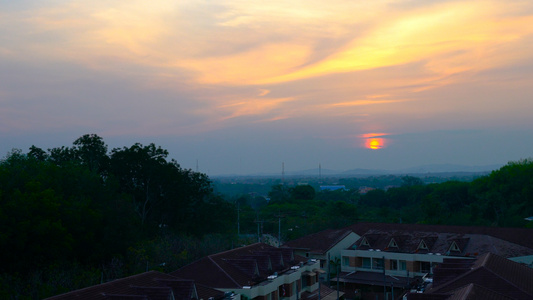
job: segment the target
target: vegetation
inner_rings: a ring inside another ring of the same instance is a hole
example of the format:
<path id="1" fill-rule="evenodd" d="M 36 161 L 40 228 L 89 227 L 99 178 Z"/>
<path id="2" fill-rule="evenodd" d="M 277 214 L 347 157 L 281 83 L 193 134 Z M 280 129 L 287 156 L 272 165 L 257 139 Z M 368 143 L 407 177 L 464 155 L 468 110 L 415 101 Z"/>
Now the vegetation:
<path id="1" fill-rule="evenodd" d="M 439 183 L 426 183 L 423 179 L 435 181 L 434 177 L 428 179 L 411 176 L 386 176 L 362 178 L 335 179 L 337 184 L 345 185 L 347 189 L 317 191 L 319 184 L 308 179 L 301 179 L 311 183 L 300 185 L 296 182 L 289 186 L 271 181 L 272 185 L 267 195 L 263 196 L 253 193 L 231 198 L 233 203 L 239 203 L 240 207 L 241 233 L 268 233 L 277 237 L 281 230 L 282 241 L 289 240 L 324 229 L 344 227 L 357 222 L 416 223 L 473 226 L 532 227 L 533 222 L 529 222 L 524 219 L 533 215 L 533 160 L 522 160 L 517 162 L 512 162 L 486 176 L 480 176 L 470 181 L 450 180 Z M 363 194 L 359 194 L 359 186 L 375 188 Z M 262 186 L 257 181 L 247 186 Z"/>
<path id="2" fill-rule="evenodd" d="M 145 146 L 138 144 L 128 147 L 113 149 L 109 152 L 101 137 L 94 135 L 84 135 L 73 143 L 73 147 L 62 147 L 45 150 L 32 146 L 27 154 L 15 149 L 0 162 L 0 260 L 0 297 L 10 295 L 14 298 L 40 298 L 143 271 L 155 267 L 172 270 L 204 255 L 231 247 L 234 235 L 233 226 L 236 213 L 232 205 L 213 193 L 211 183 L 206 175 L 181 168 L 175 160 L 167 160 L 168 152 L 152 144 Z"/>
<path id="3" fill-rule="evenodd" d="M 171 271 L 206 255 L 249 242 L 266 233 L 285 241 L 328 228 L 338 228 L 362 221 L 497 226 L 532 226 L 523 218 L 533 216 L 533 160 L 513 162 L 490 174 L 468 181 L 450 180 L 439 183 L 430 183 L 418 177 L 404 176 L 334 179 L 347 188 L 333 191 L 320 191 L 318 182 L 309 184 L 282 184 L 278 179 L 270 179 L 269 184 L 255 183 L 241 184 L 241 191 L 234 184 L 216 187 L 206 175 L 182 168 L 175 160 L 169 159 L 167 151 L 153 144 L 145 145 L 138 144 L 109 151 L 102 138 L 96 135 L 83 135 L 70 146 L 44 150 L 32 145 L 27 154 L 15 149 L 0 161 L 0 269 L 0 298 L 38 299 L 153 269 Z M 376 188 L 363 195 L 358 192 L 361 186 Z M 230 191 L 224 195 L 213 190 Z"/>

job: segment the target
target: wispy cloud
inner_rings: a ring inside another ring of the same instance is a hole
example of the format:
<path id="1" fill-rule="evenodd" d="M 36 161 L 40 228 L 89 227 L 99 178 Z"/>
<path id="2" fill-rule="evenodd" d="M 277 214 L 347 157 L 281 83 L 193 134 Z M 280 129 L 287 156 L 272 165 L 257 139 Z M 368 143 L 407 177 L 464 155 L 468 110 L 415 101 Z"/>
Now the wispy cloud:
<path id="1" fill-rule="evenodd" d="M 356 100 L 354 101 L 346 102 L 336 103 L 329 105 L 332 107 L 342 107 L 357 106 L 376 105 L 381 104 L 398 103 L 408 101 L 413 101 L 411 100 Z"/>

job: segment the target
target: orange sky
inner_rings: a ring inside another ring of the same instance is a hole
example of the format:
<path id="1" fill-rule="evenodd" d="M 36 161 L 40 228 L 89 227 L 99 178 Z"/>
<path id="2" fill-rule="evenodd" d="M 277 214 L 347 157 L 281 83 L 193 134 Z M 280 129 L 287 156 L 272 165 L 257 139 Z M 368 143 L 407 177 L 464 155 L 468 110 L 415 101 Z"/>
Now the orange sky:
<path id="1" fill-rule="evenodd" d="M 533 94 L 533 3 L 529 1 L 313 1 L 226 1 L 219 3 L 208 1 L 78 1 L 0 2 L 0 138 L 14 142 L 3 150 L 34 144 L 31 138 L 49 134 L 64 144 L 90 131 L 116 141 L 158 140 L 190 163 L 200 159 L 216 173 L 275 169 L 283 161 L 299 161 L 294 168 L 311 168 L 323 160 L 335 168 L 365 167 L 407 164 L 442 163 L 501 163 L 528 155 L 529 144 L 524 137 L 533 126 L 530 116 L 533 106 L 529 95 Z M 433 157 L 412 154 L 443 149 L 437 145 L 447 139 L 456 147 Z M 493 154 L 473 155 L 493 143 L 501 145 Z M 176 139 L 199 145 L 185 149 L 176 144 Z M 493 141 L 487 132 L 502 132 L 499 142 Z M 268 157 L 263 165 L 257 161 L 253 153 Z M 386 136 L 371 138 L 364 135 L 387 131 Z M 505 149 L 506 139 L 513 139 L 514 149 Z M 210 139 L 225 151 L 213 152 Z M 360 153 L 365 159 L 352 158 L 353 153 Z M 305 158 L 298 154 L 304 150 L 311 151 Z M 368 154 L 369 147 L 378 150 Z"/>

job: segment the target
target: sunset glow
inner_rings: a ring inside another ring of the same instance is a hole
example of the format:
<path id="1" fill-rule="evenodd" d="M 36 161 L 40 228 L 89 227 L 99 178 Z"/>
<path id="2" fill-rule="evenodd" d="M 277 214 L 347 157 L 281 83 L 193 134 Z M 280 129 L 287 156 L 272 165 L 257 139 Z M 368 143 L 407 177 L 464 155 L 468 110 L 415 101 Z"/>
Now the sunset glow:
<path id="1" fill-rule="evenodd" d="M 385 147 L 387 139 L 385 137 L 389 135 L 390 134 L 384 133 L 366 133 L 368 134 L 363 134 L 359 136 L 363 141 L 364 146 L 365 148 L 375 150 L 380 149 Z"/>
<path id="2" fill-rule="evenodd" d="M 443 162 L 492 163 L 530 156 L 533 132 L 532 110 L 533 75 L 533 2 L 516 0 L 423 1 L 419 0 L 329 1 L 310 0 L 257 2 L 230 0 L 220 3 L 192 0 L 116 1 L 44 0 L 37 3 L 30 1 L 3 1 L 0 5 L 0 139 L 3 153 L 16 147 L 24 150 L 39 141 L 30 141 L 30 137 L 41 138 L 46 149 L 54 138 L 69 142 L 85 133 L 97 133 L 108 138 L 149 141 L 157 140 L 174 148 L 187 167 L 199 159 L 215 173 L 275 169 L 281 160 L 294 162 L 296 168 L 308 168 L 328 156 L 332 167 L 344 168 L 347 160 L 356 165 L 435 163 L 436 158 Z M 503 148 L 509 138 L 514 136 L 513 147 Z"/>

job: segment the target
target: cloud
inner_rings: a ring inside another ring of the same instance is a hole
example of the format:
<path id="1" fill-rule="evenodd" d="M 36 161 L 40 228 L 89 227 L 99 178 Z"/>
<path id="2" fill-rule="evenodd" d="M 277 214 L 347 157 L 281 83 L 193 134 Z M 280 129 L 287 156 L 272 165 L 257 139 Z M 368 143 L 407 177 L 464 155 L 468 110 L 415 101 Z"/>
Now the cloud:
<path id="1" fill-rule="evenodd" d="M 411 101 L 409 100 L 354 100 L 356 101 L 345 102 L 335 103 L 330 105 L 330 107 L 340 107 L 359 106 L 373 105 L 380 104 L 398 103 L 400 102 Z"/>
<path id="2" fill-rule="evenodd" d="M 272 124 L 291 119 L 301 123 L 302 132 L 311 127 L 316 131 L 326 124 L 329 132 L 342 131 L 346 135 L 362 132 L 387 132 L 399 127 L 413 130 L 418 126 L 432 127 L 474 124 L 485 116 L 516 120 L 507 116 L 527 114 L 529 106 L 526 95 L 531 91 L 531 67 L 524 63 L 531 62 L 533 6 L 529 1 L 318 1 L 271 1 L 259 4 L 248 1 L 230 1 L 218 2 L 198 0 L 174 1 L 45 1 L 38 5 L 32 2 L 0 4 L 0 68 L 10 71 L 0 74 L 0 99 L 3 105 L 0 117 L 9 129 L 55 128 L 72 124 L 80 127 L 99 128 L 115 134 L 193 134 L 255 124 Z M 56 107 L 67 109 L 67 114 L 55 114 Z M 491 90 L 490 94 L 479 96 L 482 90 Z"/>

